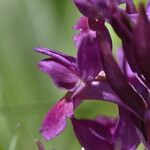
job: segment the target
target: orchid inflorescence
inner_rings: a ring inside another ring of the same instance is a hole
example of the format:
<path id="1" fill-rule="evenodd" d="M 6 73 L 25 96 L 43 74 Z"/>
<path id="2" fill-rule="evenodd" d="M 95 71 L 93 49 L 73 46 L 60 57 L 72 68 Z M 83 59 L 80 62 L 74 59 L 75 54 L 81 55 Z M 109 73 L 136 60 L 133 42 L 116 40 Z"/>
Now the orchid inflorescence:
<path id="1" fill-rule="evenodd" d="M 50 49 L 39 47 L 35 49 L 36 51 L 49 57 L 49 58 L 40 61 L 38 65 L 41 71 L 49 75 L 52 79 L 57 87 L 68 91 L 64 97 L 56 103 L 54 107 L 50 109 L 43 122 L 40 131 L 43 136 L 46 140 L 50 140 L 58 135 L 63 131 L 67 124 L 67 118 L 70 118 L 72 123 L 75 134 L 81 145 L 86 150 L 136 150 L 140 143 L 144 143 L 145 149 L 150 149 L 150 22 L 149 18 L 150 14 L 150 2 L 148 1 L 146 5 L 142 4 L 137 8 L 132 0 L 73 0 L 76 6 L 83 16 L 79 19 L 73 29 L 80 31 L 73 38 L 77 52 L 76 58 Z M 83 119 L 76 119 L 74 113 L 75 109 L 83 102 L 91 99 L 102 100 L 117 104 L 119 112 L 119 117 L 115 118 L 100 116 L 95 120 Z M 109 23 L 122 41 L 122 47 L 118 48 L 117 53 L 117 61 L 114 57 L 112 51 L 112 40 L 108 29 L 105 23 Z M 120 7 L 121 4 L 125 4 L 125 9 Z"/>

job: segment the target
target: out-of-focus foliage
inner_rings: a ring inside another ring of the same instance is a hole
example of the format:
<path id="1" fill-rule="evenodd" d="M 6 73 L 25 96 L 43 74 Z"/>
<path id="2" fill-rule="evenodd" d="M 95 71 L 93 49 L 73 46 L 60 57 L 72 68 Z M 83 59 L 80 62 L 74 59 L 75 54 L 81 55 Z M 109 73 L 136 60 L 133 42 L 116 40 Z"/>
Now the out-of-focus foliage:
<path id="1" fill-rule="evenodd" d="M 0 150 L 4 150 L 3 149 L 0 145 Z"/>
<path id="2" fill-rule="evenodd" d="M 79 15 L 71 0 L 0 0 L 0 143 L 4 150 L 37 150 L 36 145 L 34 142 L 36 138 L 41 139 L 42 143 L 45 145 L 47 150 L 76 150 L 81 149 L 75 137 L 71 126 L 68 119 L 69 124 L 65 132 L 55 139 L 49 142 L 44 141 L 38 131 L 42 120 L 50 107 L 57 101 L 58 101 L 65 92 L 58 90 L 47 76 L 38 70 L 36 64 L 42 57 L 37 54 L 33 51 L 33 47 L 41 46 L 56 49 L 70 54 L 75 55 L 76 51 L 73 45 L 72 37 L 75 32 L 72 29 L 76 19 Z M 117 115 L 117 108 L 113 105 L 101 102 L 93 102 L 85 102 L 78 108 L 76 113 L 77 117 L 92 118 L 98 115 Z M 114 39 L 114 50 L 119 45 L 115 35 L 113 33 Z M 21 126 L 18 128 L 18 123 Z M 2 150 L 1 146 L 0 150 Z"/>

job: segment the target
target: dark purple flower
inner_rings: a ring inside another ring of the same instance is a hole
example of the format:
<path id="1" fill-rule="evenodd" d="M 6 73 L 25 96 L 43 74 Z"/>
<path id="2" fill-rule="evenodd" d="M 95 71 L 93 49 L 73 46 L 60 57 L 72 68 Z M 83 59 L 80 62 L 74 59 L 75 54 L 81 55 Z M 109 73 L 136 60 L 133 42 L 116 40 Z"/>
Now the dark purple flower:
<path id="1" fill-rule="evenodd" d="M 82 147 L 83 147 L 87 150 L 99 150 L 100 148 L 106 150 L 113 150 L 117 149 L 126 150 L 135 150 L 141 141 L 142 141 L 148 150 L 150 147 L 150 96 L 150 45 L 149 41 L 150 35 L 149 7 L 149 1 L 146 8 L 141 4 L 138 12 L 132 0 L 74 0 L 75 5 L 83 15 L 78 21 L 77 25 L 73 28 L 81 31 L 74 36 L 75 47 L 78 49 L 76 58 L 45 48 L 36 48 L 35 50 L 40 53 L 48 56 L 48 58 L 39 62 L 39 69 L 51 77 L 57 87 L 68 91 L 66 95 L 49 111 L 42 124 L 41 132 L 47 141 L 57 136 L 66 126 L 66 118 L 71 118 L 71 119 L 75 133 Z M 74 111 L 82 101 L 87 99 L 93 100 L 91 99 L 103 100 L 115 103 L 118 105 L 119 113 L 119 117 L 114 119 L 106 117 L 99 117 L 95 120 L 79 119 L 75 119 Z M 105 24 L 106 20 L 111 25 L 122 41 L 122 47 L 117 52 L 117 62 L 114 58 L 112 51 L 112 44 L 111 37 Z M 126 5 L 125 11 L 118 6 L 124 2 Z"/>
<path id="2" fill-rule="evenodd" d="M 83 22 L 88 18 L 82 17 L 76 26 L 76 28 L 81 30 L 79 34 L 74 37 L 77 43 L 78 52 L 77 53 L 77 58 L 63 54 L 59 52 L 45 48 L 36 48 L 35 50 L 40 53 L 49 56 L 50 58 L 40 61 L 38 65 L 41 71 L 42 71 L 49 75 L 52 79 L 57 87 L 64 89 L 68 91 L 66 95 L 49 111 L 44 120 L 41 127 L 40 131 L 47 141 L 53 138 L 59 134 L 66 126 L 66 117 L 73 117 L 73 110 L 80 104 L 82 100 L 89 99 L 94 99 L 110 101 L 118 104 L 123 107 L 128 108 L 128 106 L 122 102 L 114 92 L 110 86 L 107 82 L 104 75 L 101 60 L 100 51 L 98 46 L 96 37 L 96 33 L 91 30 L 88 26 L 83 26 Z"/>
<path id="3" fill-rule="evenodd" d="M 109 22 L 112 26 L 121 39 L 123 47 L 122 46 L 123 51 L 119 58 L 119 67 L 114 59 L 112 54 L 111 45 L 108 39 L 109 34 L 107 29 L 103 21 L 108 19 L 103 15 L 105 17 L 96 19 L 92 16 L 85 14 L 85 9 L 81 9 L 79 2 L 75 0 L 75 3 L 79 9 L 84 15 L 88 16 L 91 21 L 89 21 L 89 26 L 96 32 L 97 38 L 99 42 L 99 47 L 101 50 L 101 58 L 104 70 L 108 81 L 113 90 L 116 92 L 119 97 L 126 105 L 130 107 L 130 112 L 127 111 L 124 113 L 127 117 L 125 124 L 129 121 L 131 125 L 132 123 L 135 129 L 135 125 L 142 136 L 143 142 L 148 149 L 149 147 L 150 136 L 149 133 L 149 106 L 150 100 L 149 95 L 150 85 L 150 76 L 149 72 L 150 68 L 149 64 L 149 57 L 150 51 L 148 39 L 149 39 L 150 22 L 148 16 L 148 11 L 147 13 L 142 5 L 141 5 L 139 14 L 135 9 L 135 7 L 130 7 L 134 4 L 130 1 L 124 1 L 127 5 L 126 11 L 123 11 L 118 8 L 117 5 L 108 5 L 110 6 L 114 6 L 113 11 L 111 11 L 110 7 L 107 8 L 110 13 Z M 124 133 L 118 129 L 120 125 L 118 125 L 115 136 L 119 134 L 121 139 L 125 137 L 124 141 L 128 147 L 121 149 L 129 149 L 130 145 L 130 141 L 132 144 L 137 142 L 135 142 L 125 136 L 124 137 Z M 104 14 L 103 10 L 100 7 L 95 10 Z M 137 19 L 133 21 L 133 16 L 136 15 Z M 128 131 L 133 131 L 131 126 Z M 120 117 L 120 121 L 123 119 Z M 136 134 L 136 130 L 134 133 Z"/>
<path id="4" fill-rule="evenodd" d="M 130 13 L 136 12 L 135 6 L 132 0 L 112 0 L 114 1 L 110 0 L 73 0 L 75 4 L 81 13 L 85 16 L 86 16 L 91 19 L 100 19 L 105 18 L 108 22 L 111 18 L 111 17 L 116 9 L 116 6 L 118 10 L 119 9 L 119 5 L 123 3 L 127 4 L 126 5 L 126 10 L 129 14 Z"/>

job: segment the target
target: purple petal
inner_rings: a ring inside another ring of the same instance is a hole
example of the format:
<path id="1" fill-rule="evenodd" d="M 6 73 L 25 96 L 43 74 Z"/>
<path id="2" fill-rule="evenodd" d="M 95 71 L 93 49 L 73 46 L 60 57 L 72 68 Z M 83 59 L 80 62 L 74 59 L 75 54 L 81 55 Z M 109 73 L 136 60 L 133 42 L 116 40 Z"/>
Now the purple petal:
<path id="1" fill-rule="evenodd" d="M 150 107 L 150 102 L 149 91 L 147 87 L 143 85 L 143 84 L 137 77 L 133 76 L 129 78 L 128 78 L 130 83 L 133 85 L 136 90 L 140 93 L 143 98 L 144 98 L 145 102 L 147 102 L 147 103 Z"/>
<path id="2" fill-rule="evenodd" d="M 75 108 L 78 107 L 79 104 L 84 100 L 100 100 L 105 101 L 112 102 L 119 105 L 120 106 L 136 114 L 135 110 L 134 110 L 122 101 L 114 91 L 111 87 L 107 80 L 101 79 L 103 80 L 98 81 L 94 81 L 90 84 L 87 86 L 76 95 L 73 97 L 74 101 L 74 106 Z"/>
<path id="3" fill-rule="evenodd" d="M 139 73 L 139 67 L 138 67 L 134 53 L 133 40 L 132 31 L 133 33 L 132 29 L 133 30 L 131 26 L 130 21 L 127 17 L 119 12 L 115 13 L 112 19 L 112 22 L 111 23 L 115 31 L 119 36 L 121 39 L 123 44 L 123 48 L 124 54 L 129 64 L 132 71 L 138 73 Z"/>
<path id="4" fill-rule="evenodd" d="M 74 0 L 75 5 L 76 5 L 79 10 L 83 15 L 88 17 L 91 18 L 95 19 L 99 18 L 100 15 L 93 3 L 93 1 L 85 0 Z"/>
<path id="5" fill-rule="evenodd" d="M 148 0 L 147 5 L 147 9 L 146 7 L 147 13 L 150 13 L 150 0 Z"/>
<path id="6" fill-rule="evenodd" d="M 103 17 L 107 20 L 109 21 L 111 17 L 114 12 L 114 8 L 117 8 L 119 4 L 124 3 L 126 3 L 127 7 L 127 12 L 130 13 L 135 13 L 136 11 L 136 9 L 134 4 L 132 0 L 115 0 L 113 1 L 109 0 L 111 1 L 107 0 L 109 1 L 103 0 L 74 0 L 74 2 L 77 7 L 81 13 L 85 16 L 86 16 L 91 19 L 101 19 Z"/>
<path id="7" fill-rule="evenodd" d="M 49 140 L 56 137 L 57 135 L 61 133 L 66 126 L 67 125 L 66 121 L 67 117 L 71 117 L 73 114 L 73 106 L 72 102 L 68 99 L 66 98 L 68 97 L 65 97 L 58 102 L 56 104 L 48 113 L 45 118 L 42 124 L 42 126 L 40 130 L 41 133 L 46 140 Z"/>
<path id="8" fill-rule="evenodd" d="M 99 81 L 94 81 L 84 89 L 75 97 L 73 98 L 75 99 L 79 99 L 80 101 L 82 100 L 91 99 L 102 100 L 115 103 L 123 107 L 128 108 L 128 106 L 124 104 L 112 89 L 110 85 L 107 81 L 103 80 Z"/>
<path id="9" fill-rule="evenodd" d="M 96 120 L 98 122 L 102 125 L 106 127 L 107 129 L 108 127 L 108 131 L 109 129 L 112 135 L 113 135 L 117 125 L 118 121 L 118 119 L 117 118 L 113 118 L 104 116 L 99 116 L 101 117 L 97 117 Z"/>
<path id="10" fill-rule="evenodd" d="M 81 16 L 77 21 L 76 26 L 75 24 L 74 29 L 80 31 L 78 33 L 73 36 L 73 40 L 75 45 L 77 48 L 78 49 L 82 40 L 82 39 L 85 35 L 87 33 L 91 33 L 92 34 L 90 30 L 88 22 L 88 18 L 84 16 Z"/>
<path id="11" fill-rule="evenodd" d="M 52 59 L 46 59 L 41 61 L 40 61 L 38 65 L 41 71 L 44 72 L 50 76 L 53 80 L 57 87 L 69 90 L 72 90 L 76 85 L 79 81 L 79 79 L 75 73 L 71 70 L 62 64 Z"/>
<path id="12" fill-rule="evenodd" d="M 133 122 L 131 114 L 127 111 L 121 108 L 120 109 L 120 113 L 119 111 L 120 117 L 119 122 L 116 130 L 114 136 L 114 140 L 116 148 L 116 149 L 127 150 L 136 150 L 137 146 L 140 144 L 140 140 L 138 135 L 136 129 L 134 122 Z"/>
<path id="13" fill-rule="evenodd" d="M 99 39 L 99 44 L 101 49 L 101 53 L 104 70 L 106 74 L 108 80 L 110 84 L 113 89 L 118 95 L 123 102 L 127 105 L 135 112 L 136 112 L 136 115 L 142 119 L 144 118 L 144 115 L 146 107 L 147 107 L 142 98 L 132 87 L 128 82 L 126 78 L 122 73 L 114 59 L 112 55 L 111 48 L 111 47 L 109 44 L 109 43 L 104 35 L 107 34 L 108 34 L 106 27 L 102 24 L 99 30 L 98 32 L 97 30 L 97 36 Z"/>
<path id="14" fill-rule="evenodd" d="M 129 66 L 129 65 L 123 53 L 122 49 L 119 49 L 117 52 L 118 57 L 118 61 L 121 71 L 127 76 L 128 80 L 134 87 L 143 97 L 145 101 L 149 104 L 150 104 L 149 93 L 148 89 L 143 85 L 142 81 L 141 81 L 137 78 L 135 73 L 133 73 Z"/>
<path id="15" fill-rule="evenodd" d="M 81 43 L 80 44 L 77 56 L 77 63 L 79 71 L 80 76 L 82 77 L 84 81 L 92 81 L 98 74 L 101 70 L 102 69 L 100 55 L 100 51 L 99 51 L 95 36 L 94 36 L 89 33 L 87 33 L 82 39 Z"/>
<path id="16" fill-rule="evenodd" d="M 108 129 L 103 126 L 96 121 L 88 120 L 82 120 L 84 119 L 78 120 L 72 117 L 72 122 L 75 133 L 81 145 L 87 150 L 97 150 L 101 149 L 108 150 L 113 150 L 113 145 L 111 139 L 112 139 L 111 134 Z"/>
<path id="17" fill-rule="evenodd" d="M 91 1 L 87 0 L 74 0 L 74 2 L 77 7 L 81 13 L 85 16 L 88 16 L 86 17 L 96 20 L 94 19 L 99 19 L 103 17 L 104 17 L 104 18 L 109 20 L 111 15 L 111 11 L 113 11 L 113 8 L 112 10 L 110 9 L 114 7 L 111 6 L 115 5 L 115 2 L 109 1 L 110 2 L 103 0 L 89 0 Z"/>
<path id="18" fill-rule="evenodd" d="M 74 57 L 70 56 L 67 55 L 60 52 L 55 51 L 47 48 L 38 47 L 34 49 L 36 50 L 35 51 L 42 54 L 49 56 L 62 63 L 71 69 L 75 70 L 76 68 L 76 64 L 75 66 L 76 60 Z"/>
<path id="19" fill-rule="evenodd" d="M 126 59 L 122 49 L 120 49 L 122 48 L 118 49 L 117 54 L 118 63 L 121 70 L 126 76 L 131 77 L 135 76 L 135 75 L 130 68 L 130 67 Z"/>
<path id="20" fill-rule="evenodd" d="M 149 41 L 150 37 L 150 23 L 147 17 L 144 6 L 141 5 L 140 10 L 140 14 L 138 20 L 138 22 L 134 30 L 134 42 L 135 54 L 137 62 L 139 66 L 141 72 L 144 76 L 150 85 L 150 78 L 149 80 L 150 72 L 150 60 L 149 62 L 150 55 L 150 51 L 149 53 L 150 47 Z"/>
<path id="21" fill-rule="evenodd" d="M 76 26 L 75 24 L 74 29 L 80 31 L 84 32 L 88 32 L 89 31 L 88 18 L 84 16 L 81 16 L 77 21 Z"/>

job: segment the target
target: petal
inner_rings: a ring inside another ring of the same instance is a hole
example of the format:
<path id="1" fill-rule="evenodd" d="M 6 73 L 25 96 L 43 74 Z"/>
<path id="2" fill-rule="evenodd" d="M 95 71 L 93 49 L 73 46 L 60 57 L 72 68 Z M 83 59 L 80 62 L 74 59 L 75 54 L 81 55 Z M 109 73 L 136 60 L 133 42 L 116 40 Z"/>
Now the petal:
<path id="1" fill-rule="evenodd" d="M 38 65 L 41 71 L 44 72 L 50 76 L 53 80 L 57 87 L 69 90 L 72 90 L 79 81 L 79 79 L 72 70 L 68 69 L 67 67 L 60 63 L 52 59 L 46 59 L 41 61 L 40 61 Z"/>
<path id="2" fill-rule="evenodd" d="M 146 9 L 148 14 L 149 12 L 150 14 L 150 0 L 148 0 Z"/>
<path id="3" fill-rule="evenodd" d="M 38 47 L 34 49 L 36 52 L 49 56 L 62 63 L 71 69 L 75 70 L 76 67 L 75 62 L 76 64 L 76 59 L 74 57 L 70 56 L 67 55 L 60 52 L 58 52 L 54 50 L 53 50 L 46 48 Z"/>
<path id="4" fill-rule="evenodd" d="M 132 71 L 137 73 L 140 74 L 140 70 L 138 65 L 137 62 L 134 52 L 134 48 L 133 41 L 134 41 L 133 34 L 133 30 L 132 21 L 129 18 L 131 18 L 131 17 L 128 18 L 127 15 L 124 14 L 118 11 L 118 12 L 113 15 L 112 19 L 111 24 L 113 28 L 120 38 L 121 38 L 123 47 L 124 54 L 129 64 Z"/>
<path id="5" fill-rule="evenodd" d="M 145 85 L 150 86 L 146 81 L 145 79 L 146 77 L 148 80 L 148 76 L 146 76 L 147 73 L 142 73 L 142 68 L 139 62 L 140 58 L 138 58 L 137 51 L 139 48 L 141 52 L 141 48 L 137 43 L 141 43 L 141 40 L 137 41 L 139 42 L 136 42 L 136 39 L 139 39 L 137 38 L 142 36 L 136 35 L 136 36 L 133 34 L 135 29 L 134 30 L 133 26 L 134 28 L 136 23 L 137 25 L 137 17 L 136 19 L 135 17 L 136 21 L 134 25 L 132 25 L 132 21 L 130 21 L 133 20 L 130 15 L 129 17 L 129 18 L 124 14 L 122 13 L 116 13 L 113 18 L 111 23 L 114 29 L 120 37 L 122 40 L 123 46 L 123 50 L 126 58 L 132 71 L 135 73 L 137 73 L 139 77 L 143 80 L 144 84 L 147 84 Z M 139 24 L 138 27 L 141 27 Z M 131 19 L 132 20 L 128 19 L 131 18 Z M 144 74 L 144 76 L 141 75 Z M 143 45 L 142 43 L 141 46 Z M 134 13 L 133 15 L 135 15 Z M 144 77 L 145 75 L 145 78 Z M 142 40 L 143 40 L 144 38 Z"/>
<path id="6" fill-rule="evenodd" d="M 127 150 L 136 150 L 136 149 L 140 143 L 140 140 L 136 130 L 136 128 L 131 116 L 131 114 L 127 111 L 121 108 L 119 110 L 120 117 L 118 125 L 114 135 L 114 140 L 116 147 L 116 149 Z"/>
<path id="7" fill-rule="evenodd" d="M 40 130 L 41 133 L 46 140 L 49 140 L 56 137 L 57 135 L 61 133 L 66 126 L 67 125 L 66 121 L 67 117 L 71 117 L 73 114 L 73 106 L 72 102 L 68 99 L 66 98 L 68 97 L 65 97 L 58 102 L 56 104 L 48 113 L 45 118 L 42 124 L 42 126 Z"/>
<path id="8" fill-rule="evenodd" d="M 142 96 L 144 99 L 146 103 L 147 101 L 147 103 L 150 107 L 150 102 L 149 91 L 147 87 L 145 86 L 144 85 L 136 76 L 131 76 L 133 77 L 128 78 L 129 81 L 134 87 Z"/>
<path id="9" fill-rule="evenodd" d="M 95 19 L 99 18 L 99 13 L 93 3 L 93 1 L 85 0 L 74 0 L 75 5 L 76 5 L 79 10 L 83 15 L 88 17 L 91 18 Z"/>
<path id="10" fill-rule="evenodd" d="M 150 37 L 150 23 L 147 17 L 144 6 L 141 5 L 140 9 L 140 13 L 137 24 L 134 30 L 134 44 L 135 52 L 134 50 L 136 58 L 136 59 L 139 66 L 141 72 L 144 76 L 149 84 L 150 84 L 150 60 L 149 62 L 150 55 L 150 51 L 149 53 L 150 47 L 149 41 Z"/>
<path id="11" fill-rule="evenodd" d="M 76 26 L 75 24 L 74 29 L 80 31 L 78 33 L 73 36 L 73 40 L 76 47 L 78 49 L 82 40 L 82 39 L 85 35 L 86 33 L 91 32 L 89 26 L 88 22 L 88 18 L 84 16 L 81 16 L 77 21 Z"/>
<path id="12" fill-rule="evenodd" d="M 137 13 L 135 14 L 127 14 L 127 15 L 134 24 L 138 23 L 137 22 L 137 21 L 139 14 Z"/>
<path id="13" fill-rule="evenodd" d="M 100 55 L 100 51 L 99 51 L 95 36 L 93 36 L 93 34 L 88 33 L 84 35 L 80 44 L 77 56 L 77 63 L 79 71 L 80 76 L 84 79 L 82 80 L 89 82 L 93 80 L 98 74 L 101 70 L 102 69 Z"/>
<path id="14" fill-rule="evenodd" d="M 103 17 L 107 20 L 109 21 L 110 20 L 112 15 L 114 12 L 114 8 L 117 8 L 119 4 L 126 3 L 127 7 L 127 12 L 130 13 L 136 13 L 136 8 L 132 0 L 116 0 L 112 1 L 100 0 L 74 0 L 74 2 L 77 7 L 82 14 L 87 17 L 91 19 L 101 19 Z"/>
<path id="15" fill-rule="evenodd" d="M 126 108 L 128 108 L 120 99 L 113 90 L 108 82 L 104 80 L 100 80 L 102 81 L 94 81 L 84 89 L 75 97 L 73 98 L 75 99 L 79 99 L 80 101 L 82 100 L 91 99 L 102 100 L 115 103 Z"/>
<path id="16" fill-rule="evenodd" d="M 144 118 L 144 115 L 146 107 L 147 107 L 142 98 L 132 87 L 128 82 L 126 78 L 122 73 L 114 59 L 112 55 L 111 48 L 111 47 L 104 35 L 107 33 L 108 35 L 108 32 L 104 24 L 102 24 L 99 30 L 98 32 L 97 30 L 97 37 L 99 40 L 99 44 L 101 49 L 101 53 L 104 70 L 106 74 L 106 76 L 110 84 L 113 89 L 118 95 L 123 102 L 127 105 L 135 112 L 136 112 L 136 115 L 142 119 Z"/>
<path id="17" fill-rule="evenodd" d="M 89 85 L 87 86 L 76 95 L 73 97 L 74 101 L 74 108 L 78 107 L 79 104 L 84 100 L 100 100 L 105 101 L 112 102 L 119 105 L 120 106 L 136 114 L 135 110 L 134 110 L 122 101 L 119 97 L 114 91 L 108 82 L 109 81 L 107 81 L 103 79 L 103 80 L 98 81 L 94 81 Z"/>
<path id="18" fill-rule="evenodd" d="M 96 120 L 96 121 L 107 128 L 108 128 L 108 129 L 111 133 L 113 135 L 117 125 L 118 121 L 118 119 L 117 118 L 113 118 L 104 116 L 99 116 L 101 117 L 97 117 Z"/>
<path id="19" fill-rule="evenodd" d="M 122 49 L 120 49 L 117 51 L 118 59 L 119 66 L 122 72 L 127 76 L 128 80 L 134 87 L 143 97 L 145 101 L 149 104 L 150 104 L 149 93 L 148 89 L 143 85 L 142 81 L 141 81 L 138 79 L 136 74 L 131 71 L 133 70 L 131 70 L 127 61 L 123 53 Z"/>
<path id="20" fill-rule="evenodd" d="M 97 150 L 101 149 L 108 150 L 113 150 L 113 145 L 111 139 L 111 134 L 108 129 L 103 126 L 96 121 L 80 119 L 81 120 L 78 120 L 74 118 L 71 118 L 72 122 L 75 133 L 81 145 L 87 150 Z"/>
<path id="21" fill-rule="evenodd" d="M 74 2 L 77 7 L 82 14 L 87 17 L 94 20 L 96 19 L 100 19 L 103 18 L 107 20 L 108 21 L 109 21 L 113 13 L 115 6 L 118 6 L 115 4 L 119 4 L 123 2 L 118 0 L 114 1 L 98 0 L 74 0 Z"/>
<path id="22" fill-rule="evenodd" d="M 112 102 L 119 105 L 120 106 L 134 113 L 136 113 L 135 110 L 131 109 L 128 105 L 124 103 L 114 91 L 108 82 L 109 81 L 103 80 L 99 81 L 92 81 L 92 83 L 87 86 L 76 95 L 73 97 L 75 101 L 74 102 L 74 106 L 76 107 L 84 100 L 100 100 L 105 101 Z M 138 91 L 140 91 L 141 94 L 144 98 L 147 97 L 147 101 L 149 100 L 147 96 L 148 96 L 148 92 L 147 89 L 138 81 L 137 83 L 137 78 L 131 78 L 131 83 L 136 82 L 132 85 L 134 85 Z"/>
<path id="23" fill-rule="evenodd" d="M 88 32 L 89 31 L 88 18 L 84 16 L 81 16 L 77 21 L 76 25 L 73 27 L 75 31 L 76 30 L 84 32 Z"/>
<path id="24" fill-rule="evenodd" d="M 126 76 L 131 77 L 135 76 L 135 75 L 132 71 L 126 59 L 122 49 L 120 49 L 122 48 L 118 49 L 117 54 L 118 63 L 121 70 Z"/>

